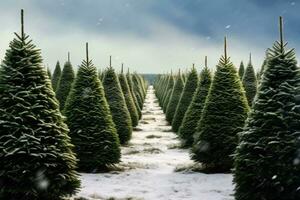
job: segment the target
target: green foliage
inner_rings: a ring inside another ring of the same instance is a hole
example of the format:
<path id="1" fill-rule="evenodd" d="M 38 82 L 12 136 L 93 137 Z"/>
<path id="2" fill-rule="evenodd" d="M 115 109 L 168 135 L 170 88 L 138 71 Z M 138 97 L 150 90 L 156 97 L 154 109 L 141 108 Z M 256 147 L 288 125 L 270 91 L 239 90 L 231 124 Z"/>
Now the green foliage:
<path id="1" fill-rule="evenodd" d="M 179 136 L 181 137 L 183 146 L 186 147 L 191 147 L 195 138 L 193 136 L 196 131 L 198 123 L 202 115 L 202 112 L 207 95 L 211 84 L 211 80 L 212 78 L 210 70 L 206 67 L 202 70 L 202 71 L 200 75 L 200 81 L 191 103 L 188 108 L 183 119 L 182 125 L 181 126 L 179 130 Z"/>
<path id="2" fill-rule="evenodd" d="M 139 117 L 139 120 L 142 116 L 142 111 L 141 113 L 142 108 L 139 104 L 137 98 L 133 89 L 133 85 L 132 76 L 129 72 L 128 70 L 128 74 L 127 72 L 126 76 L 129 88 L 131 93 L 136 107 Z"/>
<path id="3" fill-rule="evenodd" d="M 1 162 L 0 169 L 0 199 L 15 200 L 19 199 L 32 200 L 44 199 L 45 200 L 56 200 L 61 199 L 65 196 L 73 194 L 78 190 L 80 183 L 76 169 L 76 159 L 75 155 L 72 151 L 73 146 L 68 135 L 68 128 L 64 122 L 58 106 L 58 102 L 52 89 L 50 80 L 45 69 L 42 65 L 42 59 L 40 51 L 32 42 L 27 35 L 23 34 L 20 35 L 16 34 L 16 38 L 10 44 L 3 62 L 1 65 L 0 86 L 0 158 Z"/>
<path id="4" fill-rule="evenodd" d="M 176 109 L 175 115 L 172 122 L 172 128 L 174 132 L 178 132 L 178 130 L 181 124 L 185 114 L 191 102 L 198 84 L 198 75 L 196 70 L 193 66 L 192 71 L 187 74 L 186 82 L 183 89 L 181 96 Z"/>
<path id="5" fill-rule="evenodd" d="M 202 163 L 206 170 L 218 172 L 228 171 L 232 168 L 233 160 L 232 155 L 237 145 L 238 139 L 237 133 L 240 132 L 244 124 L 249 108 L 247 104 L 247 100 L 240 80 L 235 68 L 228 58 L 222 57 L 219 62 L 203 109 L 201 118 L 198 125 L 194 143 L 192 150 L 192 159 Z"/>
<path id="6" fill-rule="evenodd" d="M 299 96 L 300 92 L 300 72 L 296 61 L 294 49 L 285 51 L 285 45 L 281 46 L 277 41 L 269 52 L 263 75 L 259 87 L 257 96 L 243 131 L 240 135 L 240 142 L 236 150 L 235 159 L 234 182 L 236 183 L 235 194 L 235 199 L 240 200 L 254 200 L 258 199 L 273 200 L 277 199 L 292 200 L 300 199 L 299 182 L 300 184 L 300 153 L 299 149 L 300 145 L 300 127 L 299 123 L 300 119 L 300 100 Z"/>
<path id="7" fill-rule="evenodd" d="M 72 143 L 75 145 L 77 154 L 79 159 L 79 170 L 86 172 L 93 172 L 101 170 L 109 165 L 117 163 L 120 161 L 120 147 L 116 129 L 114 124 L 112 118 L 107 101 L 106 101 L 103 87 L 97 76 L 97 71 L 91 61 L 87 60 L 82 62 L 81 66 L 79 67 L 78 72 L 69 96 L 67 100 L 64 112 L 67 118 L 67 122 L 70 129 L 70 135 L 72 139 Z"/>
<path id="8" fill-rule="evenodd" d="M 50 70 L 48 66 L 47 69 L 47 73 L 50 80 L 51 80 L 52 75 Z"/>
<path id="9" fill-rule="evenodd" d="M 56 97 L 60 103 L 60 110 L 63 110 L 65 105 L 65 103 L 70 92 L 73 82 L 75 78 L 75 74 L 72 66 L 70 62 L 68 61 L 67 61 L 64 66 L 61 76 L 61 77 L 58 83 L 56 93 Z"/>
<path id="10" fill-rule="evenodd" d="M 61 69 L 59 61 L 57 61 L 55 69 L 53 73 L 52 79 L 51 79 L 53 90 L 56 91 L 58 83 L 60 79 L 61 75 Z"/>
<path id="11" fill-rule="evenodd" d="M 119 80 L 124 96 L 127 107 L 130 114 L 131 119 L 133 128 L 134 126 L 135 128 L 138 124 L 139 117 L 138 112 L 136 107 L 131 93 L 130 90 L 127 80 L 122 70 L 122 72 L 123 73 L 119 74 Z"/>
<path id="12" fill-rule="evenodd" d="M 248 103 L 251 107 L 254 98 L 256 94 L 257 90 L 257 82 L 256 75 L 254 71 L 254 69 L 252 65 L 251 60 L 250 61 L 248 65 L 244 74 L 244 76 L 242 80 L 243 85 L 246 93 L 247 101 L 248 99 Z"/>
<path id="13" fill-rule="evenodd" d="M 168 104 L 166 112 L 166 118 L 169 123 L 171 123 L 174 117 L 176 111 L 177 105 L 180 99 L 180 98 L 184 85 L 181 74 L 180 75 L 180 71 L 177 77 L 176 76 L 176 81 L 171 94 L 170 99 L 168 103 Z"/>
<path id="14" fill-rule="evenodd" d="M 240 65 L 239 69 L 238 74 L 240 78 L 240 80 L 242 80 L 244 75 L 245 69 L 243 62 L 243 60 L 240 64 Z"/>
<path id="15" fill-rule="evenodd" d="M 119 135 L 120 143 L 123 144 L 127 143 L 131 138 L 132 132 L 132 126 L 131 119 L 125 100 L 119 81 L 117 76 L 113 68 L 109 67 L 106 71 L 103 81 L 104 91 L 105 89 L 105 95 L 107 99 L 112 115 L 114 123 L 115 123 L 118 135 Z"/>
<path id="16" fill-rule="evenodd" d="M 168 81 L 166 90 L 165 94 L 165 98 L 163 100 L 163 109 L 164 113 L 166 112 L 168 104 L 169 103 L 172 92 L 174 86 L 175 80 L 174 81 L 174 76 L 171 74 L 169 77 L 169 81 Z"/>

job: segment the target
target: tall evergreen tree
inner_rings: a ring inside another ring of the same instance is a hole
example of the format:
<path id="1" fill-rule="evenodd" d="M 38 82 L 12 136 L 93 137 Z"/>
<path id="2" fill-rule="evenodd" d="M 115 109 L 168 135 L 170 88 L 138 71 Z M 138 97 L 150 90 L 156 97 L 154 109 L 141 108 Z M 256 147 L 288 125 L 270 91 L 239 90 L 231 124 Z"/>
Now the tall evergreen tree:
<path id="1" fill-rule="evenodd" d="M 198 85 L 197 89 L 192 99 L 192 101 L 185 114 L 183 121 L 179 130 L 179 135 L 181 138 L 183 147 L 191 147 L 193 143 L 194 137 L 193 137 L 196 131 L 198 123 L 202 115 L 202 112 L 205 102 L 211 83 L 212 76 L 211 75 L 211 71 L 208 69 L 207 64 L 207 60 L 205 63 L 205 67 L 201 72 L 200 77 L 200 81 Z"/>
<path id="2" fill-rule="evenodd" d="M 52 79 L 51 79 L 53 90 L 56 91 L 58 83 L 60 79 L 61 75 L 61 69 L 59 61 L 57 61 L 55 69 L 53 73 Z"/>
<path id="3" fill-rule="evenodd" d="M 59 200 L 68 195 L 72 195 L 76 192 L 80 185 L 77 172 L 75 171 L 76 163 L 75 155 L 72 151 L 73 146 L 68 135 L 68 129 L 59 110 L 57 101 L 51 86 L 51 82 L 44 67 L 42 65 L 42 60 L 41 53 L 24 32 L 23 13 L 22 9 L 21 14 L 22 29 L 20 34 L 15 33 L 16 37 L 10 44 L 1 67 L 0 84 L 0 157 L 1 162 L 0 169 L 0 199 L 19 200 L 37 200 L 41 199 L 48 200 Z"/>
<path id="4" fill-rule="evenodd" d="M 198 75 L 196 70 L 193 64 L 193 67 L 191 71 L 187 74 L 186 82 L 182 91 L 180 99 L 177 105 L 176 111 L 174 117 L 172 121 L 172 128 L 174 132 L 178 132 L 178 130 L 182 123 L 182 121 L 187 110 L 191 102 L 198 84 Z"/>
<path id="5" fill-rule="evenodd" d="M 171 73 L 168 84 L 167 83 L 167 88 L 165 98 L 163 102 L 163 109 L 164 113 L 166 113 L 167 107 L 170 100 L 170 99 L 174 85 L 175 82 L 174 77 L 172 74 L 173 73 Z"/>
<path id="6" fill-rule="evenodd" d="M 67 122 L 70 129 L 70 135 L 72 139 L 72 142 L 75 146 L 79 161 L 79 170 L 86 172 L 92 172 L 104 169 L 109 165 L 114 164 L 120 161 L 120 147 L 116 129 L 112 119 L 108 104 L 106 100 L 103 87 L 97 75 L 97 70 L 92 63 L 88 55 L 88 44 L 86 44 L 86 60 L 83 60 L 81 65 L 78 70 L 77 76 L 69 96 L 67 100 L 64 112 L 67 118 Z"/>
<path id="7" fill-rule="evenodd" d="M 172 121 L 174 117 L 176 111 L 177 105 L 180 99 L 180 98 L 184 85 L 180 71 L 179 71 L 178 75 L 177 75 L 175 84 L 172 91 L 169 102 L 168 103 L 166 114 L 166 118 L 169 123 L 172 123 Z"/>
<path id="8" fill-rule="evenodd" d="M 60 103 L 60 109 L 63 110 L 65 105 L 65 103 L 70 92 L 73 82 L 75 78 L 75 74 L 71 63 L 69 53 L 68 54 L 68 60 L 64 65 L 63 71 L 62 72 L 61 77 L 58 83 L 56 92 L 56 96 Z"/>
<path id="9" fill-rule="evenodd" d="M 119 75 L 119 79 L 123 94 L 124 94 L 126 104 L 131 117 L 132 125 L 134 127 L 138 125 L 139 115 L 138 117 L 138 112 L 135 105 L 127 80 L 123 72 L 123 63 L 122 65 L 122 69 L 120 74 Z"/>
<path id="10" fill-rule="evenodd" d="M 106 70 L 105 76 L 103 80 L 103 84 L 105 92 L 106 97 L 111 111 L 113 120 L 116 125 L 117 132 L 119 136 L 120 142 L 121 144 L 125 144 L 131 139 L 132 131 L 132 126 L 131 119 L 125 100 L 119 81 L 117 76 L 114 70 L 111 65 L 111 61 L 110 63 L 110 67 Z"/>
<path id="11" fill-rule="evenodd" d="M 256 74 L 255 74 L 251 59 L 251 53 L 250 55 L 250 59 L 244 74 L 244 76 L 242 80 L 243 85 L 246 93 L 247 101 L 248 99 L 248 103 L 251 107 L 254 98 L 256 94 L 257 90 L 257 83 Z"/>
<path id="12" fill-rule="evenodd" d="M 240 80 L 242 80 L 244 75 L 245 69 L 243 62 L 244 61 L 241 61 L 238 73 L 240 78 Z"/>
<path id="13" fill-rule="evenodd" d="M 196 161 L 201 162 L 205 170 L 212 172 L 225 172 L 231 169 L 233 162 L 232 155 L 237 145 L 238 139 L 238 132 L 240 132 L 244 124 L 249 108 L 247 104 L 247 100 L 240 80 L 236 70 L 232 63 L 227 56 L 226 47 L 226 37 L 225 40 L 225 54 L 221 58 L 217 67 L 206 101 L 197 129 L 194 145 L 192 149 L 192 159 Z"/>
<path id="14" fill-rule="evenodd" d="M 132 76 L 129 71 L 129 67 L 126 76 L 129 88 L 131 93 L 136 107 L 138 112 L 139 118 L 139 120 L 142 116 L 142 111 L 141 113 L 142 108 L 140 107 L 134 91 L 133 89 L 133 85 Z"/>
<path id="15" fill-rule="evenodd" d="M 267 61 L 256 99 L 248 118 L 244 129 L 240 136 L 240 142 L 235 155 L 234 181 L 236 186 L 235 191 L 235 200 L 255 200 L 259 199 L 270 200 L 280 199 L 285 200 L 293 200 L 300 199 L 300 192 L 299 188 L 300 178 L 300 155 L 299 157 L 300 137 L 300 101 L 299 97 L 300 91 L 300 72 L 298 67 L 294 50 L 286 50 L 286 43 L 283 42 L 282 25 L 282 18 L 280 18 L 280 41 L 277 41 L 269 51 Z"/>

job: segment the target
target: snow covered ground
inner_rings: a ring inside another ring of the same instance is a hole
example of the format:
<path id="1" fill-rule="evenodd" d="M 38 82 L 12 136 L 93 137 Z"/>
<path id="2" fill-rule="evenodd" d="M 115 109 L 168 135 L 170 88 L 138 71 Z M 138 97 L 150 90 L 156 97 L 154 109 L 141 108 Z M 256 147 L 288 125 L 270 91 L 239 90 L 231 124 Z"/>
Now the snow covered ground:
<path id="1" fill-rule="evenodd" d="M 117 170 L 109 173 L 89 174 L 81 173 L 82 189 L 77 196 L 94 200 L 111 199 L 152 200 L 233 200 L 232 193 L 233 193 L 232 174 L 215 174 L 209 175 L 201 173 L 189 172 L 175 172 L 174 169 L 179 166 L 189 165 L 193 164 L 189 157 L 188 150 L 178 149 L 179 141 L 165 120 L 165 116 L 158 104 L 152 86 L 148 91 L 143 110 L 143 116 L 136 131 L 133 132 L 133 137 L 128 146 L 122 148 L 122 162 L 120 166 L 123 170 Z"/>

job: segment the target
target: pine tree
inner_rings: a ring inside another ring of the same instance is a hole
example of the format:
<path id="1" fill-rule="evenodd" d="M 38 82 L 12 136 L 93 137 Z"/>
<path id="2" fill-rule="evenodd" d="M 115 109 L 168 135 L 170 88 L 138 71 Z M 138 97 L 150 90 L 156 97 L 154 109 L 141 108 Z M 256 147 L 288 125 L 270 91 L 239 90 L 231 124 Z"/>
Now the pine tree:
<path id="1" fill-rule="evenodd" d="M 179 71 L 178 75 L 177 75 L 175 84 L 173 88 L 167 108 L 166 113 L 166 118 L 169 123 L 171 123 L 174 117 L 176 111 L 177 105 L 179 101 L 184 85 L 180 71 Z"/>
<path id="2" fill-rule="evenodd" d="M 244 61 L 241 61 L 238 73 L 240 78 L 240 80 L 242 80 L 244 75 L 245 69 L 243 62 Z"/>
<path id="3" fill-rule="evenodd" d="M 51 79 L 53 90 L 56 91 L 58 83 L 60 79 L 61 75 L 61 69 L 59 61 L 57 61 L 55 69 L 53 73 L 52 79 Z"/>
<path id="4" fill-rule="evenodd" d="M 127 80 L 129 88 L 133 98 L 135 105 L 136 106 L 139 117 L 140 120 L 142 116 L 142 111 L 141 113 L 142 108 L 140 107 L 134 91 L 133 92 L 133 87 L 132 76 L 129 71 L 129 68 L 128 71 L 126 75 Z"/>
<path id="5" fill-rule="evenodd" d="M 77 76 L 75 80 L 69 96 L 67 100 L 64 112 L 67 118 L 67 122 L 70 129 L 70 135 L 72 139 L 72 143 L 75 145 L 77 154 L 79 159 L 79 170 L 86 172 L 93 172 L 105 169 L 109 165 L 117 163 L 120 161 L 120 147 L 116 129 L 112 119 L 108 104 L 105 98 L 105 95 L 103 87 L 97 76 L 97 70 L 92 63 L 88 56 L 88 44 L 86 44 L 86 60 L 83 60 L 81 65 L 78 70 Z"/>
<path id="6" fill-rule="evenodd" d="M 191 71 L 187 74 L 186 82 L 183 89 L 180 99 L 177 105 L 176 111 L 174 117 L 172 121 L 172 128 L 174 132 L 178 132 L 178 130 L 182 123 L 182 121 L 187 110 L 191 102 L 198 84 L 198 75 L 196 70 L 193 64 L 193 67 Z"/>
<path id="7" fill-rule="evenodd" d="M 212 76 L 210 71 L 207 66 L 207 62 L 205 62 L 205 67 L 201 72 L 200 77 L 200 81 L 191 103 L 186 112 L 181 126 L 179 130 L 179 136 L 181 137 L 182 141 L 182 146 L 185 147 L 191 147 L 194 139 L 193 136 L 196 131 L 197 125 L 202 115 L 202 112 L 207 95 L 211 84 Z"/>
<path id="8" fill-rule="evenodd" d="M 51 86 L 51 82 L 44 67 L 42 65 L 42 60 L 41 53 L 24 32 L 23 13 L 22 9 L 21 16 L 22 27 L 20 35 L 15 32 L 16 38 L 10 44 L 1 67 L 0 84 L 0 157 L 1 162 L 0 169 L 0 199 L 19 200 L 36 200 L 40 199 L 49 200 L 58 200 L 68 195 L 74 194 L 78 190 L 80 183 L 76 169 L 76 159 L 75 155 L 72 151 L 73 146 L 68 135 L 68 129 L 59 110 L 58 104 Z"/>
<path id="9" fill-rule="evenodd" d="M 135 105 L 127 80 L 123 72 L 123 63 L 122 65 L 122 69 L 120 74 L 119 75 L 119 79 L 123 94 L 124 94 L 125 99 L 127 107 L 131 117 L 132 125 L 134 127 L 136 127 L 138 125 L 139 115 L 138 117 L 138 112 Z"/>
<path id="10" fill-rule="evenodd" d="M 52 74 L 51 73 L 51 69 L 50 71 L 49 67 L 47 67 L 47 73 L 50 80 L 51 80 Z"/>
<path id="11" fill-rule="evenodd" d="M 235 68 L 227 56 L 226 47 L 226 38 L 225 40 L 225 54 L 220 60 L 214 77 L 202 112 L 202 116 L 199 122 L 195 135 L 195 139 L 192 151 L 192 159 L 196 161 L 201 162 L 205 170 L 209 172 L 226 172 L 231 169 L 233 162 L 232 155 L 237 145 L 238 139 L 238 132 L 240 132 L 244 124 L 249 108 L 247 104 L 247 100 L 239 77 Z"/>
<path id="12" fill-rule="evenodd" d="M 282 18 L 280 18 L 280 41 L 277 41 L 269 51 L 267 61 L 256 99 L 248 118 L 244 129 L 240 136 L 240 142 L 237 148 L 235 156 L 234 183 L 236 183 L 235 196 L 235 200 L 254 200 L 258 199 L 271 200 L 279 199 L 290 200 L 300 199 L 300 192 L 299 188 L 300 178 L 300 158 L 299 154 L 300 140 L 300 127 L 299 123 L 300 119 L 300 102 L 299 98 L 300 90 L 300 72 L 298 67 L 294 50 L 286 50 L 286 43 L 283 42 L 282 25 Z"/>
<path id="13" fill-rule="evenodd" d="M 246 93 L 247 101 L 248 99 L 248 103 L 251 107 L 254 98 L 256 94 L 257 90 L 257 83 L 256 74 L 255 74 L 251 59 L 251 53 L 250 55 L 250 59 L 243 77 L 242 82 Z"/>
<path id="14" fill-rule="evenodd" d="M 105 92 L 105 95 L 107 99 L 112 115 L 113 120 L 116 126 L 117 131 L 120 141 L 121 144 L 125 144 L 131 139 L 132 131 L 132 125 L 130 116 L 121 87 L 117 76 L 114 70 L 111 65 L 111 61 L 110 63 L 110 67 L 106 70 L 105 76 L 103 80 L 103 84 Z"/>
<path id="15" fill-rule="evenodd" d="M 165 98 L 163 102 L 163 109 L 164 113 L 166 113 L 167 107 L 170 100 L 170 99 L 174 85 L 175 82 L 174 77 L 172 74 L 173 73 L 171 73 L 167 86 L 167 88 Z"/>
<path id="16" fill-rule="evenodd" d="M 60 109 L 63 110 L 65 105 L 65 103 L 70 92 L 73 82 L 75 78 L 75 74 L 71 63 L 69 53 L 68 54 L 68 60 L 64 65 L 63 71 L 62 72 L 61 77 L 58 83 L 56 93 L 56 97 L 60 103 Z"/>

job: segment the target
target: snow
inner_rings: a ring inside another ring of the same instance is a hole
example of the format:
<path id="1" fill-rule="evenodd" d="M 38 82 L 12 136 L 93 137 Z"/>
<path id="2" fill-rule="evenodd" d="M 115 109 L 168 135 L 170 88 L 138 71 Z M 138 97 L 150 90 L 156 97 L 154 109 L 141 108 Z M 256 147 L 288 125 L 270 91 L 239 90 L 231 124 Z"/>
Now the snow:
<path id="1" fill-rule="evenodd" d="M 233 193 L 232 174 L 207 174 L 192 172 L 175 172 L 174 169 L 179 166 L 193 165 L 193 161 L 190 160 L 188 150 L 175 148 L 180 144 L 178 138 L 171 130 L 160 107 L 154 94 L 154 89 L 150 85 L 148 91 L 143 110 L 143 116 L 137 128 L 133 133 L 133 137 L 128 146 L 122 148 L 122 162 L 119 164 L 127 170 L 121 171 L 115 171 L 108 173 L 91 174 L 81 173 L 82 188 L 77 196 L 95 200 L 114 198 L 115 199 L 124 199 L 165 200 L 233 200 L 232 192 Z"/>

